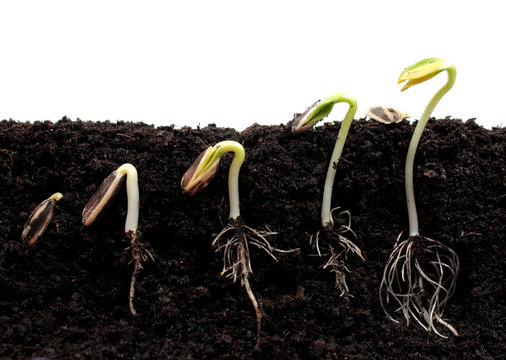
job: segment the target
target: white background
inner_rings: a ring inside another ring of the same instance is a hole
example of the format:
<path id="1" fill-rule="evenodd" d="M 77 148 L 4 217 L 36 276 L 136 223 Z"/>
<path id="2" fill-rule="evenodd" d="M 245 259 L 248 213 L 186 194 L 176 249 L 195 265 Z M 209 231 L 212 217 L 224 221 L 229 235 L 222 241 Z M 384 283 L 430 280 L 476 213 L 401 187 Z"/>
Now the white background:
<path id="1" fill-rule="evenodd" d="M 487 128 L 504 125 L 506 21 L 502 3 L 498 1 L 447 1 L 441 0 L 397 1 L 278 1 L 274 0 L 142 1 L 8 1 L 0 0 L 0 118 L 22 121 L 48 120 L 57 121 L 65 115 L 73 119 L 101 121 L 112 120 L 140 121 L 154 125 L 204 126 L 210 123 L 241 130 L 254 123 L 276 125 L 290 121 L 294 113 L 303 111 L 316 100 L 340 92 L 349 93 L 357 99 L 359 107 L 356 117 L 362 117 L 370 105 L 392 106 L 410 113 L 417 120 L 431 96 L 446 80 L 444 73 L 401 94 L 397 79 L 404 67 L 427 57 L 439 57 L 455 64 L 458 73 L 455 86 L 440 102 L 432 116 L 440 118 L 450 115 L 465 120 L 472 118 Z M 341 121 L 347 107 L 339 103 L 328 119 Z"/>

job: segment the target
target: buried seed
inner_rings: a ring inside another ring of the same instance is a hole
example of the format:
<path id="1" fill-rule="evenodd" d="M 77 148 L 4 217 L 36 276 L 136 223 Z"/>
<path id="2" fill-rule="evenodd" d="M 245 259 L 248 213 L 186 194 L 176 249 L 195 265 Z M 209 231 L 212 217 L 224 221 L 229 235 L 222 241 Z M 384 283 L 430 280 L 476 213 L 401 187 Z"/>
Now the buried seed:
<path id="1" fill-rule="evenodd" d="M 56 203 L 64 197 L 61 193 L 57 192 L 50 197 L 39 204 L 34 210 L 31 214 L 24 226 L 23 231 L 21 236 L 21 240 L 29 246 L 34 245 L 38 239 L 44 232 L 53 217 L 53 213 Z"/>

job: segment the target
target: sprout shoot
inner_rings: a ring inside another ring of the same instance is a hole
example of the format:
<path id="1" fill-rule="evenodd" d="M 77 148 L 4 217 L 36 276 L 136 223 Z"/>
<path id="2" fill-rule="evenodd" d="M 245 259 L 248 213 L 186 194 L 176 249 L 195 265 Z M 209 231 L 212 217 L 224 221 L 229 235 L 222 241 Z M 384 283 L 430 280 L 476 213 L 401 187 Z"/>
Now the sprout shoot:
<path id="1" fill-rule="evenodd" d="M 34 210 L 31 214 L 24 226 L 24 228 L 21 236 L 21 240 L 29 246 L 34 245 L 38 239 L 44 232 L 51 220 L 53 216 L 53 211 L 57 202 L 61 200 L 63 197 L 62 193 L 57 192 L 50 197 L 39 204 Z"/>
<path id="2" fill-rule="evenodd" d="M 208 185 L 216 173 L 222 156 L 228 152 L 234 152 L 234 158 L 230 166 L 228 179 L 229 199 L 230 209 L 229 218 L 235 220 L 240 216 L 239 199 L 239 172 L 245 157 L 245 151 L 241 144 L 234 141 L 223 141 L 215 145 L 207 148 L 193 163 L 184 175 L 181 182 L 181 186 L 184 192 L 192 196 L 196 194 Z"/>
<path id="3" fill-rule="evenodd" d="M 371 106 L 367 112 L 367 115 L 373 119 L 379 122 L 387 124 L 399 123 L 405 119 L 411 117 L 410 114 L 404 112 L 391 107 L 386 108 L 382 106 Z"/>
<path id="4" fill-rule="evenodd" d="M 263 313 L 251 288 L 249 277 L 252 272 L 250 253 L 249 248 L 253 245 L 263 250 L 276 261 L 273 251 L 286 252 L 272 247 L 266 237 L 277 234 L 266 227 L 267 230 L 256 230 L 244 224 L 240 215 L 239 198 L 239 172 L 245 157 L 245 152 L 242 145 L 234 141 L 223 141 L 203 151 L 188 169 L 181 180 L 181 186 L 184 192 L 190 195 L 195 195 L 209 184 L 216 173 L 222 156 L 228 152 L 233 152 L 235 156 L 230 166 L 229 172 L 228 183 L 230 211 L 229 216 L 229 224 L 217 235 L 212 244 L 216 251 L 223 251 L 223 269 L 221 274 L 227 277 L 232 278 L 234 282 L 239 278 L 256 312 L 257 335 L 256 348 L 260 343 L 260 335 Z"/>
<path id="5" fill-rule="evenodd" d="M 401 91 L 431 78 L 443 71 L 448 71 L 448 82 L 433 96 L 422 115 L 414 131 L 408 150 L 405 167 L 405 185 L 409 224 L 409 238 L 400 242 L 400 234 L 385 267 L 379 291 L 381 304 L 388 317 L 393 321 L 398 322 L 386 308 L 392 298 L 398 307 L 394 311 L 403 313 L 408 325 L 411 317 L 428 332 L 433 331 L 438 335 L 447 338 L 434 327 L 434 320 L 449 329 L 454 335 L 458 336 L 457 331 L 442 318 L 444 308 L 448 300 L 454 292 L 459 268 L 459 260 L 457 254 L 450 248 L 435 240 L 420 236 L 413 187 L 413 167 L 416 150 L 423 131 L 433 110 L 439 101 L 454 84 L 456 76 L 456 70 L 454 66 L 440 59 L 428 58 L 404 69 L 399 78 L 397 83 L 407 82 Z"/>
<path id="6" fill-rule="evenodd" d="M 132 276 L 129 297 L 129 305 L 132 316 L 137 314 L 133 304 L 135 292 L 135 285 L 138 274 L 142 268 L 141 262 L 146 261 L 150 258 L 153 259 L 149 251 L 143 247 L 145 246 L 138 242 L 138 234 L 137 229 L 138 225 L 139 205 L 139 195 L 137 169 L 132 165 L 127 163 L 122 165 L 108 176 L 102 183 L 99 188 L 89 201 L 83 210 L 82 215 L 82 221 L 85 226 L 90 226 L 99 218 L 104 214 L 110 204 L 114 199 L 120 187 L 125 176 L 127 177 L 126 186 L 128 202 L 128 210 L 125 223 L 125 234 L 129 240 L 134 262 L 134 270 Z"/>
<path id="7" fill-rule="evenodd" d="M 321 217 L 322 228 L 328 231 L 333 230 L 334 222 L 332 214 L 335 209 L 331 209 L 331 202 L 333 186 L 337 167 L 346 139 L 350 126 L 357 109 L 357 101 L 351 96 L 344 93 L 338 93 L 322 101 L 319 100 L 304 112 L 293 120 L 292 127 L 293 131 L 298 132 L 307 131 L 319 121 L 330 114 L 335 104 L 341 102 L 345 102 L 349 104 L 349 108 L 341 125 L 330 161 L 325 182 L 322 204 Z M 341 296 L 348 294 L 348 289 L 345 278 L 344 270 L 348 271 L 344 261 L 349 251 L 356 254 L 364 261 L 360 248 L 351 241 L 342 235 L 347 232 L 354 234 L 351 230 L 351 217 L 348 211 L 338 213 L 341 215 L 349 215 L 348 224 L 340 227 L 339 231 L 334 230 L 328 246 L 330 256 L 329 260 L 324 267 L 331 267 L 332 271 L 336 273 L 336 286 L 341 290 Z M 317 233 L 315 243 L 311 236 L 311 241 L 321 257 L 319 242 L 321 234 Z M 336 245 L 331 245 L 334 240 L 343 251 L 337 252 L 335 249 Z"/>

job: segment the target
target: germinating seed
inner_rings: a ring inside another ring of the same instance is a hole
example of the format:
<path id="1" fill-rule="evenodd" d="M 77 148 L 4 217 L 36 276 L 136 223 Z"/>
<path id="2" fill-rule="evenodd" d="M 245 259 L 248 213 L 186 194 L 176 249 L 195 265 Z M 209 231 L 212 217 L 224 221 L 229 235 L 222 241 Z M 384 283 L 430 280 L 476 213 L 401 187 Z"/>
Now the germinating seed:
<path id="1" fill-rule="evenodd" d="M 24 228 L 20 239 L 28 245 L 31 246 L 36 242 L 40 235 L 42 235 L 47 227 L 53 216 L 53 213 L 56 203 L 64 196 L 60 193 L 55 193 L 49 198 L 40 203 L 35 209 L 30 216 L 24 226 Z"/>
<path id="2" fill-rule="evenodd" d="M 152 255 L 137 240 L 138 235 L 137 231 L 139 211 L 139 200 L 138 177 L 136 168 L 131 164 L 125 163 L 112 172 L 102 183 L 99 188 L 86 205 L 82 213 L 82 221 L 85 226 L 90 226 L 103 214 L 116 195 L 125 176 L 127 176 L 126 187 L 128 202 L 128 210 L 125 223 L 125 233 L 130 242 L 134 264 L 134 271 L 132 275 L 129 296 L 129 305 L 132 316 L 137 314 L 133 304 L 136 280 L 141 267 L 141 261 L 145 261 L 149 258 L 153 259 Z"/>

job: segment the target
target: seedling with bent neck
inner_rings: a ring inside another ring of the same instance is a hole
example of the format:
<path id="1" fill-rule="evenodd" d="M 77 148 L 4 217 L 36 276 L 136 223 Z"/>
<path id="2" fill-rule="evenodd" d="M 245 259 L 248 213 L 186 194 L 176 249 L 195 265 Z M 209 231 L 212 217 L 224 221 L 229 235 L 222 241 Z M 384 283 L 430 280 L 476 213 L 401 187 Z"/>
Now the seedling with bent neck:
<path id="1" fill-rule="evenodd" d="M 456 70 L 454 66 L 440 59 L 430 58 L 418 62 L 404 69 L 399 78 L 397 83 L 407 82 L 401 90 L 405 90 L 412 86 L 425 81 L 444 71 L 448 73 L 447 83 L 433 96 L 422 115 L 414 131 L 408 150 L 405 167 L 405 185 L 409 224 L 409 238 L 399 243 L 401 233 L 385 267 L 379 291 L 380 300 L 386 314 L 393 321 L 398 322 L 386 308 L 392 298 L 399 307 L 394 310 L 402 312 L 408 325 L 411 317 L 428 332 L 433 331 L 438 335 L 447 338 L 434 327 L 434 320 L 443 325 L 456 335 L 459 335 L 452 326 L 442 319 L 444 308 L 455 289 L 459 266 L 458 256 L 452 249 L 436 240 L 420 236 L 413 184 L 413 167 L 416 150 L 423 131 L 433 110 L 439 101 L 453 86 L 456 76 Z"/>
<path id="2" fill-rule="evenodd" d="M 260 343 L 260 335 L 263 313 L 249 283 L 249 277 L 252 271 L 249 247 L 253 245 L 263 250 L 276 261 L 273 251 L 282 252 L 288 252 L 272 247 L 266 237 L 277 234 L 274 232 L 254 229 L 246 225 L 240 216 L 239 195 L 239 172 L 245 157 L 245 152 L 242 145 L 234 141 L 222 141 L 202 152 L 188 169 L 181 180 L 182 191 L 192 196 L 196 194 L 208 185 L 216 173 L 222 156 L 228 152 L 233 152 L 235 156 L 230 166 L 228 180 L 229 203 L 230 207 L 229 224 L 217 235 L 212 244 L 216 251 L 223 251 L 223 268 L 221 274 L 233 279 L 234 283 L 239 277 L 254 308 L 256 315 L 257 333 L 256 348 Z"/>
<path id="3" fill-rule="evenodd" d="M 331 271 L 335 273 L 336 279 L 336 286 L 341 290 L 341 296 L 349 294 L 349 290 L 346 282 L 345 273 L 348 269 L 345 262 L 348 252 L 352 252 L 364 260 L 360 248 L 342 234 L 349 232 L 355 235 L 351 229 L 351 216 L 349 211 L 342 211 L 339 215 L 348 215 L 348 225 L 342 225 L 338 230 L 334 229 L 333 211 L 340 208 L 331 209 L 331 202 L 333 186 L 336 173 L 337 166 L 342 153 L 349 129 L 357 109 L 357 101 L 351 96 L 344 93 L 338 93 L 322 101 L 318 101 L 297 117 L 292 122 L 292 129 L 296 132 L 303 132 L 308 130 L 321 120 L 330 114 L 335 104 L 341 102 L 346 102 L 349 106 L 348 110 L 342 122 L 330 161 L 326 177 L 322 202 L 321 219 L 321 225 L 324 230 L 332 232 L 328 246 L 330 256 L 323 268 L 331 267 Z M 315 247 L 319 255 L 322 255 L 320 250 L 319 241 L 319 232 L 317 232 L 314 243 L 311 236 L 311 242 Z M 340 253 L 336 251 L 338 245 L 341 249 Z"/>
<path id="4" fill-rule="evenodd" d="M 83 210 L 82 215 L 82 221 L 85 226 L 90 226 L 99 218 L 103 215 L 108 206 L 114 199 L 120 187 L 125 176 L 127 177 L 126 186 L 128 202 L 128 210 L 125 223 L 125 234 L 129 241 L 134 262 L 134 270 L 132 275 L 129 296 L 129 307 L 132 315 L 137 315 L 133 302 L 135 294 L 135 285 L 137 277 L 142 267 L 141 262 L 146 261 L 150 258 L 153 259 L 150 253 L 138 239 L 139 194 L 137 169 L 132 165 L 127 163 L 122 165 L 110 174 L 102 183 L 99 188 L 89 201 Z"/>

